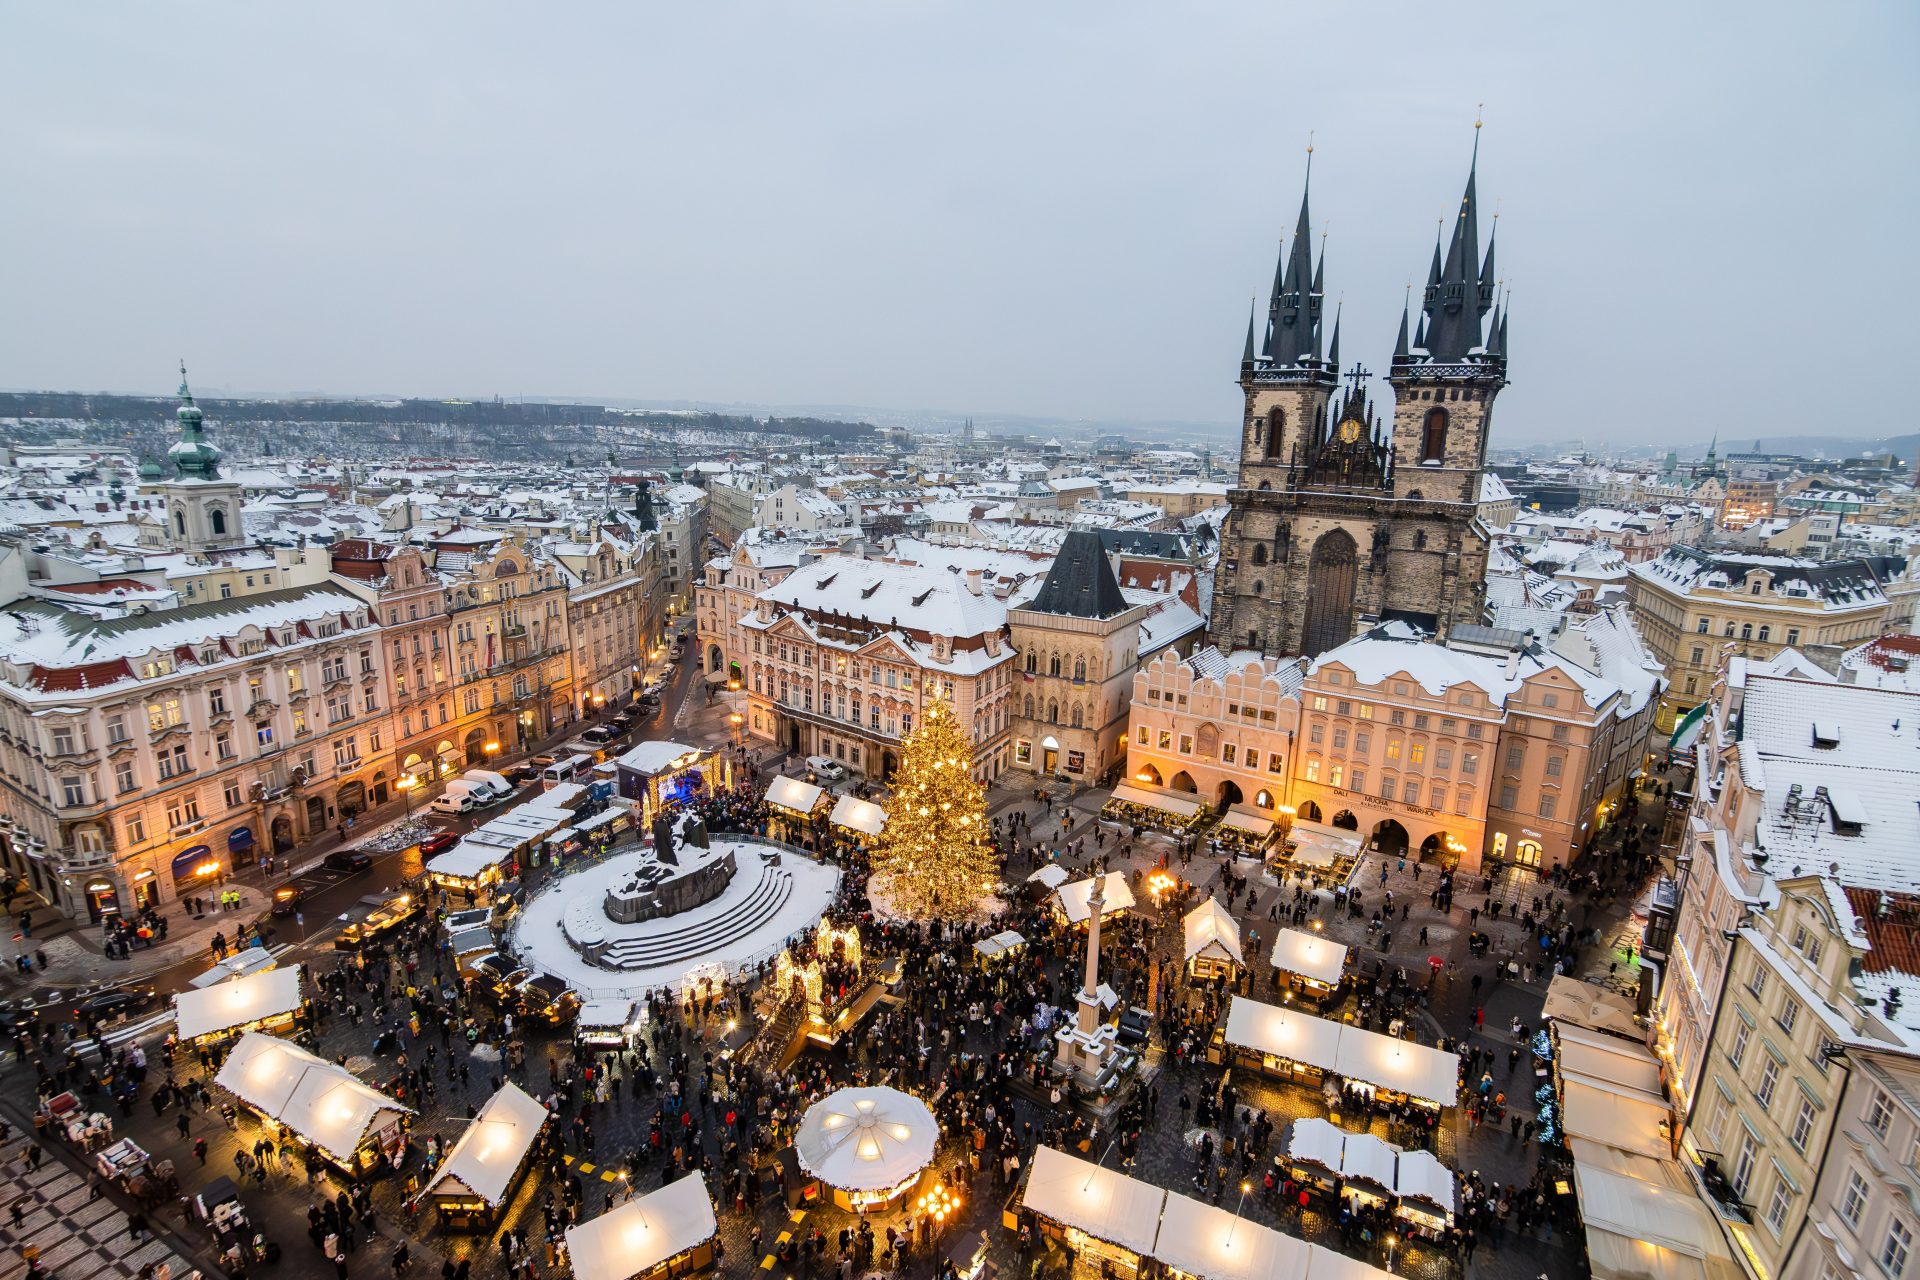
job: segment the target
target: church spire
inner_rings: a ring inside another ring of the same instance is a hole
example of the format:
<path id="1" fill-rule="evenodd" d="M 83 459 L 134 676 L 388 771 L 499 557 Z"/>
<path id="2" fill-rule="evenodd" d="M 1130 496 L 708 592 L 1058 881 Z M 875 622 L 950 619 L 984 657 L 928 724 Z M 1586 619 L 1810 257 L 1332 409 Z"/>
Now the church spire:
<path id="1" fill-rule="evenodd" d="M 1250 311 L 1242 358 L 1243 369 L 1251 368 L 1255 360 L 1255 334 L 1257 311 L 1257 296 L 1250 301 Z"/>
<path id="2" fill-rule="evenodd" d="M 1491 250 L 1484 265 L 1480 262 L 1477 223 L 1477 151 L 1481 122 L 1476 119 L 1473 158 L 1450 240 L 1442 262 L 1436 245 L 1437 272 L 1432 272 L 1422 305 L 1428 321 L 1426 346 L 1431 360 L 1442 363 L 1458 363 L 1482 347 L 1481 320 L 1492 306 L 1494 289 Z"/>
<path id="3" fill-rule="evenodd" d="M 180 439 L 167 451 L 179 477 L 183 479 L 213 480 L 218 478 L 218 462 L 222 454 L 204 435 L 204 413 L 195 403 L 189 387 L 186 368 L 183 359 L 180 365 L 181 380 L 178 391 L 180 403 L 175 415 L 180 426 Z"/>
<path id="4" fill-rule="evenodd" d="M 1293 366 L 1318 355 L 1323 280 L 1316 276 L 1312 254 L 1310 204 L 1310 170 L 1312 149 L 1309 145 L 1307 172 L 1292 245 L 1286 255 L 1270 312 L 1273 329 L 1267 354 L 1274 366 Z"/>
<path id="5" fill-rule="evenodd" d="M 1343 305 L 1337 306 L 1335 323 L 1332 330 L 1332 334 L 1327 357 L 1328 364 L 1337 374 L 1340 366 L 1340 322 Z"/>
<path id="6" fill-rule="evenodd" d="M 1410 295 L 1410 284 L 1407 298 L 1403 303 L 1403 310 L 1399 325 L 1394 356 L 1396 362 L 1407 360 L 1410 356 L 1409 343 Z"/>

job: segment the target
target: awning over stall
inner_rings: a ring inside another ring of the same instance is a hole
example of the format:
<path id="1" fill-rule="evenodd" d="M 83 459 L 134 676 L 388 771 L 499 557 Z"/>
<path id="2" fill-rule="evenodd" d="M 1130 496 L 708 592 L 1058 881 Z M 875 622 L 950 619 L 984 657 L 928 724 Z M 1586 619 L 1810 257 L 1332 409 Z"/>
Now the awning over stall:
<path id="1" fill-rule="evenodd" d="M 574 1280 L 628 1280 L 712 1239 L 717 1233 L 717 1221 L 704 1177 L 697 1171 L 649 1193 L 626 1202 L 589 1221 L 566 1229 L 565 1236 Z"/>
<path id="2" fill-rule="evenodd" d="M 767 802 L 801 815 L 810 815 L 824 793 L 820 787 L 781 775 L 775 777 L 769 785 L 765 797 Z"/>
<path id="3" fill-rule="evenodd" d="M 236 1043 L 214 1082 L 344 1165 L 348 1163 L 385 1114 L 410 1115 L 413 1110 L 393 1100 L 342 1067 L 271 1035 L 249 1030 Z"/>
<path id="4" fill-rule="evenodd" d="M 1154 1257 L 1165 1265 L 1202 1280 L 1298 1280 L 1306 1271 L 1313 1247 L 1301 1239 L 1249 1220 L 1246 1216 L 1178 1194 L 1169 1194 L 1164 1206 Z"/>
<path id="5" fill-rule="evenodd" d="M 176 1035 L 184 1042 L 296 1012 L 303 1004 L 301 967 L 271 968 L 173 996 Z"/>
<path id="6" fill-rule="evenodd" d="M 422 1195 L 472 1195 L 492 1207 L 499 1207 L 512 1187 L 513 1178 L 547 1122 L 547 1108 L 509 1080 L 482 1107 L 425 1186 Z"/>
<path id="7" fill-rule="evenodd" d="M 1275 822 L 1257 809 L 1241 804 L 1233 804 L 1223 813 L 1219 826 L 1258 840 L 1266 839 L 1273 831 Z"/>
<path id="8" fill-rule="evenodd" d="M 1026 878 L 1029 883 L 1039 883 L 1048 888 L 1057 888 L 1070 880 L 1070 874 L 1064 866 L 1050 862 L 1038 868 Z"/>
<path id="9" fill-rule="evenodd" d="M 1645 1033 L 1635 1020 L 1636 1009 L 1633 1000 L 1598 985 L 1563 975 L 1555 975 L 1550 981 L 1542 1012 L 1544 1019 L 1610 1033 L 1645 1044 Z"/>
<path id="10" fill-rule="evenodd" d="M 1288 855 L 1292 862 L 1315 869 L 1325 869 L 1342 860 L 1358 861 L 1362 845 L 1361 837 L 1356 833 L 1324 824 L 1295 819 L 1286 840 L 1292 846 Z"/>
<path id="11" fill-rule="evenodd" d="M 1648 1050 L 1636 1043 L 1569 1023 L 1562 1023 L 1555 1026 L 1555 1066 L 1564 1079 L 1576 1079 L 1601 1086 L 1625 1086 L 1655 1098 L 1665 1096 L 1660 1063 Z"/>
<path id="12" fill-rule="evenodd" d="M 1183 821 L 1189 820 L 1199 814 L 1205 806 L 1199 798 L 1191 793 L 1179 792 L 1138 783 L 1122 782 L 1114 787 L 1110 800 L 1159 810 Z"/>
<path id="13" fill-rule="evenodd" d="M 1090 878 L 1058 886 L 1056 893 L 1060 908 L 1071 925 L 1085 923 L 1091 916 L 1091 897 L 1094 880 Z M 1135 900 L 1124 874 L 1115 870 L 1105 874 L 1103 890 L 1102 917 L 1125 911 L 1134 905 Z"/>
<path id="14" fill-rule="evenodd" d="M 1620 1175 L 1576 1161 L 1574 1173 L 1587 1240 L 1590 1267 L 1597 1280 L 1732 1280 L 1745 1274 L 1733 1257 L 1717 1221 L 1692 1188 L 1675 1180 L 1686 1177 L 1673 1164 L 1674 1175 L 1657 1183 Z"/>
<path id="15" fill-rule="evenodd" d="M 1024 937 L 1016 931 L 1003 931 L 1003 932 L 974 943 L 975 952 L 989 959 L 997 958 L 1026 944 Z"/>
<path id="16" fill-rule="evenodd" d="M 1664 1100 L 1625 1086 L 1610 1089 L 1597 1082 L 1565 1078 L 1561 1079 L 1562 1131 L 1570 1138 L 1582 1138 L 1655 1159 L 1671 1156 L 1671 1143 L 1662 1131 L 1662 1123 L 1670 1123 L 1670 1111 Z"/>
<path id="17" fill-rule="evenodd" d="M 1036 1147 L 1022 1201 L 1026 1208 L 1046 1218 L 1141 1255 L 1150 1255 L 1154 1248 L 1167 1191 L 1046 1146 Z"/>
<path id="18" fill-rule="evenodd" d="M 1274 967 L 1332 986 L 1342 980 L 1348 947 L 1314 932 L 1282 928 L 1276 935 L 1271 960 Z"/>
<path id="19" fill-rule="evenodd" d="M 189 980 L 192 987 L 201 988 L 231 981 L 258 972 L 275 968 L 278 963 L 277 958 L 263 946 L 249 946 L 217 962 L 207 971 Z"/>
<path id="20" fill-rule="evenodd" d="M 1230 1006 L 1225 1035 L 1230 1045 L 1314 1067 L 1431 1103 L 1453 1106 L 1458 1096 L 1458 1055 L 1349 1025 L 1235 996 Z"/>
<path id="21" fill-rule="evenodd" d="M 878 836 L 884 828 L 887 814 L 878 804 L 849 795 L 843 795 L 837 799 L 830 814 L 830 821 L 835 825 L 870 836 Z"/>
<path id="22" fill-rule="evenodd" d="M 1183 918 L 1186 961 L 1202 958 L 1241 964 L 1243 959 L 1239 925 L 1227 911 L 1213 897 L 1206 900 Z"/>
<path id="23" fill-rule="evenodd" d="M 1342 1158 L 1341 1172 L 1344 1179 L 1369 1182 L 1380 1188 L 1383 1192 L 1391 1194 L 1395 1188 L 1398 1148 L 1368 1133 L 1350 1133 L 1345 1136 Z"/>

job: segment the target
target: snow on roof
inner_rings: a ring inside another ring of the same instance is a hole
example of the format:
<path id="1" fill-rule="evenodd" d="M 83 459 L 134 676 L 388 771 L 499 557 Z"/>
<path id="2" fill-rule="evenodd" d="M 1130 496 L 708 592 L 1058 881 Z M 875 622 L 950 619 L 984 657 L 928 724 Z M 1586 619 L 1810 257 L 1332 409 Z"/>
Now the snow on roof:
<path id="1" fill-rule="evenodd" d="M 649 775 L 660 773 L 687 756 L 700 754 L 702 749 L 671 741 L 646 741 L 638 744 L 620 756 L 617 761 L 620 766 L 637 773 Z"/>
<path id="2" fill-rule="evenodd" d="M 301 966 L 295 965 L 285 968 L 271 968 L 199 988 L 178 993 L 173 998 L 177 1037 L 184 1042 L 296 1011 L 303 1002 Z"/>
<path id="3" fill-rule="evenodd" d="M 392 1100 L 339 1065 L 312 1054 L 294 1044 L 257 1031 L 247 1031 L 233 1047 L 214 1082 L 329 1154 L 339 1163 L 347 1163 L 384 1113 L 412 1114 L 412 1109 Z"/>
<path id="4" fill-rule="evenodd" d="M 470 1193 L 493 1207 L 501 1205 L 526 1154 L 539 1137 L 549 1117 L 546 1107 L 509 1080 L 481 1107 L 424 1188 L 422 1195 Z M 458 1187 L 444 1187 L 450 1181 Z"/>
<path id="5" fill-rule="evenodd" d="M 628 1280 L 716 1236 L 717 1220 L 703 1175 L 696 1171 L 647 1194 L 627 1201 L 580 1225 L 566 1228 L 565 1237 L 574 1280 Z"/>

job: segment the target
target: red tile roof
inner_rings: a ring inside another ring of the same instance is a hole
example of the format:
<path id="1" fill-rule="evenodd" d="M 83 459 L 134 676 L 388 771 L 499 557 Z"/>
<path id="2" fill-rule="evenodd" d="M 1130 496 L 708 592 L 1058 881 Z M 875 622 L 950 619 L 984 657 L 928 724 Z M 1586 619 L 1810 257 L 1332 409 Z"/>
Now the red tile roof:
<path id="1" fill-rule="evenodd" d="M 1920 976 L 1920 897 L 1907 894 L 1885 894 L 1875 889 L 1845 888 L 1846 897 L 1869 941 L 1869 950 L 1863 958 L 1862 967 L 1866 973 L 1895 972 Z"/>
<path id="2" fill-rule="evenodd" d="M 122 659 L 73 667 L 53 668 L 34 666 L 29 675 L 29 683 L 36 689 L 49 692 L 74 692 L 104 687 L 133 677 L 132 668 Z"/>

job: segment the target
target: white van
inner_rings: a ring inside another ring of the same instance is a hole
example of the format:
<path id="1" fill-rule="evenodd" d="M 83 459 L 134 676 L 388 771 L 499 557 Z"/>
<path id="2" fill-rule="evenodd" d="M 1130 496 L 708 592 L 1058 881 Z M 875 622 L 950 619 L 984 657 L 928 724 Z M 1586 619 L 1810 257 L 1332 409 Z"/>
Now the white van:
<path id="1" fill-rule="evenodd" d="M 574 781 L 589 770 L 594 762 L 590 755 L 576 754 L 560 758 L 542 770 L 543 787 L 550 789 L 560 784 Z"/>
<path id="2" fill-rule="evenodd" d="M 450 784 L 449 789 L 441 795 L 434 798 L 427 807 L 433 812 L 454 815 L 466 814 L 480 806 L 471 790 L 463 789 L 456 789 Z"/>
<path id="3" fill-rule="evenodd" d="M 484 792 L 483 803 L 488 803 L 509 798 L 514 794 L 515 788 L 505 776 L 497 772 L 479 769 L 468 769 L 463 775 L 463 779 L 475 784 L 476 790 Z"/>

